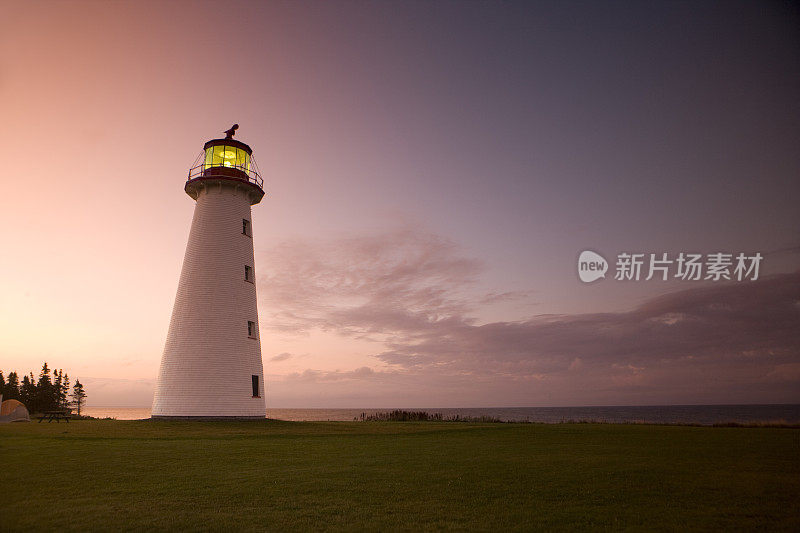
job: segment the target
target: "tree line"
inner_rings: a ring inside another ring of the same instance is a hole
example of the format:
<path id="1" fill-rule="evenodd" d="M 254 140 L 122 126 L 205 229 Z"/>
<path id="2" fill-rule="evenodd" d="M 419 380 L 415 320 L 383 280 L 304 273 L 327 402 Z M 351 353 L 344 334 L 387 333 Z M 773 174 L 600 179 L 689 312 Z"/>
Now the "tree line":
<path id="1" fill-rule="evenodd" d="M 70 377 L 60 369 L 51 371 L 45 361 L 37 380 L 32 372 L 28 375 L 23 375 L 21 382 L 16 371 L 10 372 L 6 378 L 0 370 L 0 392 L 4 401 L 14 399 L 23 403 L 30 413 L 34 413 L 75 407 L 79 416 L 87 396 L 83 386 L 77 379 L 70 394 Z"/>

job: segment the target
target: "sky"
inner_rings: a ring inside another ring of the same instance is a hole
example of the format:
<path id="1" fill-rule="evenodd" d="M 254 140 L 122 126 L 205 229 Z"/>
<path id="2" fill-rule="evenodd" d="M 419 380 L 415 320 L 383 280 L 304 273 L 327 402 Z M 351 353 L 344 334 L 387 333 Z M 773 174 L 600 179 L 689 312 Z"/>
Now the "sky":
<path id="1" fill-rule="evenodd" d="M 0 21 L 0 145 L 4 147 L 0 211 L 0 371 L 38 372 L 44 360 L 85 383 L 89 406 L 150 406 L 195 203 L 182 191 L 188 170 L 205 143 L 238 122 L 237 138 L 252 146 L 268 195 L 252 210 L 262 351 L 269 407 L 456 407 L 800 402 L 800 13 L 790 2 L 158 2 L 34 1 L 15 4 Z M 758 280 L 614 280 L 615 259 L 622 253 L 681 253 L 763 255 Z M 584 284 L 578 277 L 577 258 L 584 249 L 600 253 L 610 264 L 606 278 Z"/>

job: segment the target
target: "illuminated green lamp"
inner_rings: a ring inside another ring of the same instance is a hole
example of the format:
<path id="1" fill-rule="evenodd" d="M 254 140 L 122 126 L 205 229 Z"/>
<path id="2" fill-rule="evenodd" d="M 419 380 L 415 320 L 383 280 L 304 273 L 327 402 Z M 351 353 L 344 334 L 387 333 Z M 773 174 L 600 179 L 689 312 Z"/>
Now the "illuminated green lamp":
<path id="1" fill-rule="evenodd" d="M 253 189 L 253 203 L 258 203 L 264 195 L 263 188 L 263 181 L 260 176 L 252 156 L 252 149 L 246 144 L 232 138 L 238 128 L 238 124 L 234 124 L 232 128 L 226 131 L 226 137 L 221 139 L 213 139 L 206 142 L 203 151 L 199 156 L 190 170 L 185 189 L 187 193 L 196 200 L 200 190 L 211 185 L 220 185 L 224 182 Z"/>
<path id="2" fill-rule="evenodd" d="M 208 169 L 212 167 L 222 167 L 233 168 L 248 171 L 250 168 L 250 159 L 253 152 L 248 145 L 239 141 L 232 139 L 215 139 L 205 143 L 204 149 L 205 153 L 204 162 L 204 169 Z"/>

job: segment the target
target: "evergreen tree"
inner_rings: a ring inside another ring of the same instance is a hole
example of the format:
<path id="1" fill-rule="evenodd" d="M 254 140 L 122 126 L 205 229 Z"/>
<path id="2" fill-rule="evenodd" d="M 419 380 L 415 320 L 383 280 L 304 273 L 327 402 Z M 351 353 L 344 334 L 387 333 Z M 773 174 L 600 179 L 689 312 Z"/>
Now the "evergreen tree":
<path id="1" fill-rule="evenodd" d="M 82 385 L 79 380 L 76 379 L 72 394 L 72 403 L 77 409 L 77 413 L 80 417 L 82 407 L 85 403 L 85 400 L 87 396 Z"/>
<path id="2" fill-rule="evenodd" d="M 38 382 L 36 384 L 36 390 L 37 406 L 39 411 L 51 410 L 56 408 L 53 392 L 54 389 L 52 380 L 50 374 L 50 369 L 45 361 L 40 373 Z"/>
<path id="3" fill-rule="evenodd" d="M 18 377 L 16 372 L 9 372 L 6 383 L 4 387 L 4 399 L 19 399 L 19 384 Z"/>
<path id="4" fill-rule="evenodd" d="M 3 398 L 5 400 L 10 399 L 14 399 L 19 400 L 20 398 L 19 382 L 17 372 L 10 372 L 8 376 L 7 381 L 4 387 Z"/>
<path id="5" fill-rule="evenodd" d="M 62 378 L 58 370 L 54 370 L 53 373 L 54 380 L 53 387 L 53 398 L 54 408 L 60 408 L 60 395 L 62 384 Z"/>
<path id="6" fill-rule="evenodd" d="M 28 375 L 23 377 L 22 385 L 21 385 L 19 393 L 20 398 L 19 399 L 28 409 L 32 413 L 40 411 L 38 401 L 38 396 L 33 375 L 31 372 L 29 377 Z"/>
<path id="7" fill-rule="evenodd" d="M 68 398 L 70 381 L 68 374 L 64 374 L 61 388 L 59 397 L 60 401 L 60 407 L 64 408 L 68 408 L 69 406 Z"/>
<path id="8" fill-rule="evenodd" d="M 28 407 L 29 412 L 33 413 L 56 409 L 67 409 L 70 405 L 70 380 L 68 374 L 64 373 L 62 369 L 54 370 L 51 377 L 49 367 L 45 361 L 37 381 L 32 373 L 23 376 L 21 385 L 17 372 L 10 372 L 6 377 L 0 370 L 0 392 L 3 396 L 3 400 L 15 399 L 20 401 Z M 85 398 L 85 393 L 81 384 L 80 390 Z"/>

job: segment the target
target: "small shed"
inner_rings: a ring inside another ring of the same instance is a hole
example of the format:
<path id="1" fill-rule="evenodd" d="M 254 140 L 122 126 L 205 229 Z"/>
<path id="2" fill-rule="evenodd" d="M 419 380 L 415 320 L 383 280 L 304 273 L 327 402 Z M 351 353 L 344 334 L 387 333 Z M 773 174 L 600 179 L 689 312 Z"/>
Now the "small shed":
<path id="1" fill-rule="evenodd" d="M 23 421 L 30 421 L 29 413 L 25 405 L 18 401 L 12 399 L 3 401 L 0 405 L 0 423 Z"/>

